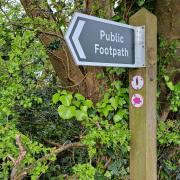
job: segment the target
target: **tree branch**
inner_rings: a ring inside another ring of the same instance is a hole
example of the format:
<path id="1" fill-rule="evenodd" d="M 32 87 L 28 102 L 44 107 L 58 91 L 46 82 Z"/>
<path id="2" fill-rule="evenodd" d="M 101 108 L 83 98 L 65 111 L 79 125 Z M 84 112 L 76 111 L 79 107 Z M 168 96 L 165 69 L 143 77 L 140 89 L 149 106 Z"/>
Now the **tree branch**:
<path id="1" fill-rule="evenodd" d="M 54 50 L 51 50 L 51 53 L 47 52 L 49 56 L 54 69 L 57 74 L 63 85 L 70 85 L 77 84 L 80 80 L 84 78 L 84 76 L 79 68 L 74 62 L 68 48 L 64 42 L 63 35 L 62 31 L 60 29 L 58 32 L 50 27 L 46 28 L 42 27 L 44 28 L 42 32 L 40 32 L 40 34 L 39 38 L 46 48 L 48 50 L 49 45 L 52 43 L 59 37 L 63 42 L 59 48 Z M 54 18 L 52 13 L 50 13 L 47 1 L 43 1 L 41 0 L 37 1 L 25 0 L 21 0 L 21 4 L 22 4 L 25 10 L 28 15 L 29 16 L 33 18 L 39 17 L 43 19 L 47 19 L 49 21 L 55 22 L 55 18 Z M 83 83 L 79 88 L 83 95 L 83 90 L 85 90 L 85 84 Z M 63 59 L 60 62 L 59 59 Z M 41 29 L 40 26 L 39 29 Z M 54 57 L 59 57 L 57 58 Z"/>
<path id="2" fill-rule="evenodd" d="M 162 121 L 166 121 L 167 117 L 168 117 L 170 110 L 170 104 L 169 106 L 168 101 L 164 106 L 161 113 L 160 120 Z"/>
<path id="3" fill-rule="evenodd" d="M 48 144 L 52 145 L 56 147 L 59 147 L 59 149 L 62 145 L 53 141 L 45 139 L 44 138 L 44 142 Z"/>
<path id="4" fill-rule="evenodd" d="M 11 180 L 13 180 L 18 179 L 16 178 L 20 175 L 16 175 L 18 172 L 18 166 L 19 166 L 21 162 L 24 158 L 26 154 L 26 151 L 21 143 L 20 139 L 20 135 L 17 135 L 16 138 L 16 144 L 19 148 L 19 152 L 20 150 L 18 158 L 15 160 L 13 160 L 14 166 L 11 172 Z M 23 177 L 27 174 L 24 172 L 21 177 L 23 176 Z M 13 159 L 12 156 L 11 158 Z"/>
<path id="5" fill-rule="evenodd" d="M 38 159 L 32 164 L 24 168 L 23 169 L 22 171 L 18 173 L 19 174 L 15 176 L 18 177 L 20 177 L 21 173 L 24 176 L 25 173 L 26 175 L 36 166 L 37 162 L 43 163 L 44 162 L 48 161 L 52 156 L 56 156 L 60 153 L 70 148 L 83 148 L 87 146 L 78 142 L 76 142 L 68 144 L 63 145 L 53 142 L 52 142 L 48 140 L 45 141 L 47 142 L 58 147 L 58 148 L 54 150 L 50 153 Z"/>
<path id="6" fill-rule="evenodd" d="M 55 30 L 50 27 L 43 27 L 38 29 L 43 29 L 39 36 L 40 41 L 43 43 L 47 50 L 49 57 L 54 69 L 62 83 L 62 86 L 66 87 L 71 88 L 70 90 L 74 92 L 79 92 L 86 97 L 90 99 L 94 102 L 97 102 L 102 96 L 100 90 L 100 86 L 104 85 L 106 88 L 107 82 L 103 79 L 97 80 L 96 74 L 103 72 L 103 68 L 91 67 L 78 67 L 75 63 L 70 53 L 69 49 L 64 41 L 59 48 L 52 50 L 48 49 L 49 45 L 57 40 L 58 35 L 63 37 L 63 34 L 61 30 Z M 56 20 L 50 10 L 47 1 L 40 0 L 36 1 L 26 0 L 20 0 L 20 1 L 24 8 L 28 16 L 32 18 L 41 17 L 39 18 L 46 19 L 49 21 L 55 22 Z M 105 16 L 109 19 L 112 15 L 112 3 L 108 1 L 101 0 L 97 1 L 98 7 L 102 8 L 104 12 L 104 16 Z M 93 2 L 86 0 L 86 7 L 85 7 L 87 11 L 91 11 L 93 8 Z"/>

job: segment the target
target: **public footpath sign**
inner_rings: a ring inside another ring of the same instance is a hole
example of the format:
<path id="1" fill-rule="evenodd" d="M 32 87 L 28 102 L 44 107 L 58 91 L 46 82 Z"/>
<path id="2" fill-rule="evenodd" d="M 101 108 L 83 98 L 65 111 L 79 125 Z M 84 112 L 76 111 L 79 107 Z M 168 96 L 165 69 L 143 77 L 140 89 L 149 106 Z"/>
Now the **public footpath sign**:
<path id="1" fill-rule="evenodd" d="M 130 180 L 157 180 L 157 166 L 156 133 L 156 115 L 157 75 L 157 17 L 144 8 L 143 8 L 130 17 L 130 25 L 123 24 L 79 13 L 75 13 L 65 36 L 66 41 L 77 65 L 98 66 L 127 67 L 129 68 L 129 78 L 130 82 L 129 91 L 129 113 L 131 137 L 130 164 Z M 146 47 L 145 44 L 145 38 L 146 40 Z M 145 26 L 146 28 L 146 34 L 145 31 Z"/>
<path id="2" fill-rule="evenodd" d="M 65 39 L 69 47 L 72 54 L 77 65 L 98 66 L 126 67 L 134 68 L 141 67 L 145 67 L 145 30 L 144 26 L 132 26 L 120 23 L 91 16 L 79 13 L 75 13 L 72 19 L 69 27 L 65 36 Z"/>

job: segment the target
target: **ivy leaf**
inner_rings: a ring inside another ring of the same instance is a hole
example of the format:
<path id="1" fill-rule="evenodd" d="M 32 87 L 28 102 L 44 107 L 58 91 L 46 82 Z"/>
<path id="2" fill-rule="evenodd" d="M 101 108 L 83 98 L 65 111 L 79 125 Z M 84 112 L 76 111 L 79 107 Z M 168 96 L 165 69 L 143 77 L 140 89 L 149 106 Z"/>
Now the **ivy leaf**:
<path id="1" fill-rule="evenodd" d="M 84 121 L 82 120 L 87 119 L 88 116 L 86 112 L 78 110 L 76 110 L 75 115 L 76 119 L 79 121 Z"/>
<path id="2" fill-rule="evenodd" d="M 77 107 L 79 107 L 81 103 L 80 101 L 76 100 L 73 101 L 73 105 L 75 105 Z"/>
<path id="3" fill-rule="evenodd" d="M 174 86 L 175 90 L 175 91 L 180 92 L 180 83 L 179 83 Z"/>
<path id="4" fill-rule="evenodd" d="M 86 100 L 84 103 L 84 105 L 88 107 L 89 108 L 93 107 L 93 102 L 90 100 Z"/>
<path id="5" fill-rule="evenodd" d="M 122 166 L 122 161 L 123 160 L 119 159 L 117 160 L 111 164 L 108 168 L 108 170 L 110 170 L 113 175 L 117 175 L 117 176 L 121 173 L 119 172 Z"/>
<path id="6" fill-rule="evenodd" d="M 66 90 L 63 90 L 59 93 L 62 95 L 68 94 Z"/>
<path id="7" fill-rule="evenodd" d="M 122 83 L 120 81 L 117 81 L 113 82 L 113 85 L 117 88 L 115 89 L 120 90 Z"/>
<path id="8" fill-rule="evenodd" d="M 76 93 L 75 96 L 76 99 L 79 100 L 84 101 L 85 99 L 86 98 L 79 93 Z"/>
<path id="9" fill-rule="evenodd" d="M 105 117 L 107 117 L 109 113 L 109 111 L 112 111 L 114 109 L 110 106 L 112 105 L 108 105 L 101 110 Z"/>
<path id="10" fill-rule="evenodd" d="M 115 114 L 117 115 L 114 115 L 113 119 L 115 123 L 119 121 L 123 118 L 120 114 Z"/>
<path id="11" fill-rule="evenodd" d="M 55 105 L 59 100 L 60 96 L 60 95 L 61 94 L 57 93 L 53 95 L 52 100 Z"/>
<path id="12" fill-rule="evenodd" d="M 166 83 L 168 87 L 171 91 L 174 91 L 174 86 L 172 82 L 171 81 Z"/>
<path id="13" fill-rule="evenodd" d="M 144 5 L 145 1 L 146 0 L 138 0 L 137 3 L 140 7 Z"/>
<path id="14" fill-rule="evenodd" d="M 112 176 L 110 172 L 111 171 L 105 171 L 107 172 L 103 175 L 106 177 L 110 179 L 111 179 L 111 175 Z"/>
<path id="15" fill-rule="evenodd" d="M 62 104 L 66 106 L 70 106 L 72 99 L 73 98 L 71 94 L 68 94 L 60 96 L 59 100 L 63 103 Z"/>
<path id="16" fill-rule="evenodd" d="M 124 120 L 128 118 L 127 116 L 127 112 L 124 108 L 124 110 L 121 110 L 116 113 L 113 118 L 113 119 L 115 123 L 120 121 L 120 120 L 124 119 Z M 121 121 L 121 123 L 122 123 L 122 122 Z"/>
<path id="17" fill-rule="evenodd" d="M 82 111 L 87 112 L 88 108 L 87 106 L 81 106 L 80 108 Z"/>
<path id="18" fill-rule="evenodd" d="M 164 78 L 166 82 L 169 81 L 169 77 L 165 75 L 164 74 Z"/>
<path id="19" fill-rule="evenodd" d="M 68 106 L 60 105 L 58 108 L 58 112 L 61 118 L 64 119 L 71 119 L 74 115 L 75 117 L 76 111 L 76 110 L 75 106 Z"/>
<path id="20" fill-rule="evenodd" d="M 113 108 L 116 110 L 118 106 L 119 102 L 119 98 L 117 96 L 115 97 L 110 98 L 110 100 L 109 100 Z"/>

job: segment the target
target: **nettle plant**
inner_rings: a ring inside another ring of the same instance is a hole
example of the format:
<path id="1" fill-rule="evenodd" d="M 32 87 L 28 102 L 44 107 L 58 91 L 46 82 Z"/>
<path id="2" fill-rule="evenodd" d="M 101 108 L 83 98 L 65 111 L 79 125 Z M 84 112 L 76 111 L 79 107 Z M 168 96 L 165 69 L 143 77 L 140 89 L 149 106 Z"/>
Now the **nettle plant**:
<path id="1" fill-rule="evenodd" d="M 75 119 L 80 122 L 84 130 L 79 136 L 80 140 L 82 144 L 86 145 L 88 151 L 89 159 L 89 164 L 78 164 L 73 168 L 75 175 L 82 179 L 93 179 L 95 175 L 100 174 L 110 178 L 114 176 L 120 174 L 124 176 L 128 175 L 128 153 L 130 149 L 129 144 L 130 137 L 130 133 L 128 129 L 128 92 L 127 88 L 123 88 L 121 81 L 114 81 L 110 86 L 110 87 L 104 95 L 102 100 L 95 105 L 93 105 L 92 101 L 87 99 L 79 93 L 73 94 L 64 90 L 56 93 L 53 97 L 53 103 L 58 104 L 58 112 L 60 117 L 66 121 L 70 121 Z M 119 160 L 119 156 L 127 158 Z"/>

